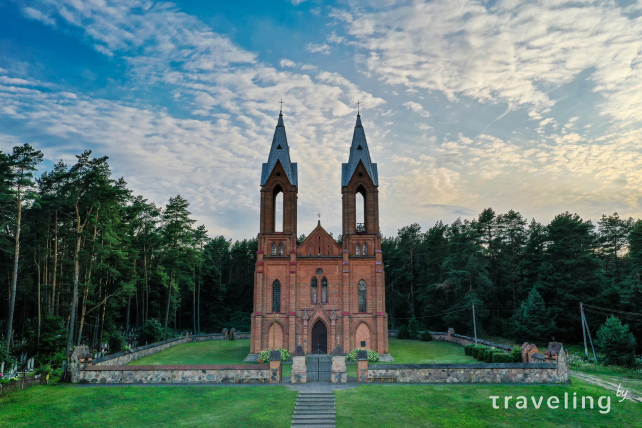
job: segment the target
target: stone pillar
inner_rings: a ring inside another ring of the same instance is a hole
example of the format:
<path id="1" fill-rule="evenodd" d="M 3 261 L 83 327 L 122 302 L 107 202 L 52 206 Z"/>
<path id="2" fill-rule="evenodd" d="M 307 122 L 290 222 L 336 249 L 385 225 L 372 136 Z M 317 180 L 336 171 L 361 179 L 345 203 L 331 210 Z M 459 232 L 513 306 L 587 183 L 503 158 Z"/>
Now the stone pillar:
<path id="1" fill-rule="evenodd" d="M 232 327 L 229 332 L 229 340 L 235 340 L 236 329 L 233 327 Z"/>
<path id="2" fill-rule="evenodd" d="M 224 340 L 228 340 L 228 334 L 229 336 L 228 330 L 227 328 L 223 328 L 222 332 L 224 336 Z"/>
<path id="3" fill-rule="evenodd" d="M 71 373 L 71 383 L 78 383 L 80 378 L 80 371 L 81 365 L 85 365 L 79 361 L 82 359 L 84 361 L 88 356 L 92 356 L 87 346 L 75 346 L 74 350 L 70 358 L 69 369 Z"/>
<path id="4" fill-rule="evenodd" d="M 331 383 L 347 383 L 347 374 L 345 356 L 332 356 L 332 369 Z"/>
<path id="5" fill-rule="evenodd" d="M 363 350 L 359 350 L 361 351 L 357 351 L 357 362 L 358 366 L 357 375 L 357 382 L 364 383 L 368 383 L 368 358 L 367 351 Z"/>
<path id="6" fill-rule="evenodd" d="M 270 367 L 270 383 L 280 383 L 282 375 L 281 356 L 281 351 L 270 351 L 269 355 L 270 363 L 269 361 Z"/>
<path id="7" fill-rule="evenodd" d="M 557 376 L 559 382 L 566 383 L 570 382 L 569 375 L 569 369 L 568 356 L 566 351 L 560 343 L 559 345 L 559 351 L 557 357 L 556 363 L 557 367 Z"/>
<path id="8" fill-rule="evenodd" d="M 447 341 L 452 341 L 452 335 L 455 333 L 454 328 L 449 328 L 447 334 Z"/>
<path id="9" fill-rule="evenodd" d="M 293 363 L 291 377 L 291 383 L 307 383 L 307 369 L 305 361 L 305 356 L 293 356 Z"/>

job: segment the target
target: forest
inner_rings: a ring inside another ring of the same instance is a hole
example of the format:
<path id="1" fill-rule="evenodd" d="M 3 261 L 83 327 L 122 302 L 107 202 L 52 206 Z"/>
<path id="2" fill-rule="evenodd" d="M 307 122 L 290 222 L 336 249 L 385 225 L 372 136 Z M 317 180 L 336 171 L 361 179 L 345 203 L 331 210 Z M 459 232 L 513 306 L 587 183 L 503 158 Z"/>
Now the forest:
<path id="1" fill-rule="evenodd" d="M 90 150 L 77 155 L 74 165 L 57 162 L 50 171 L 41 171 L 43 153 L 26 144 L 0 155 L 0 272 L 2 359 L 25 352 L 44 361 L 62 360 L 76 344 L 85 344 L 98 351 L 107 342 L 112 350 L 124 347 L 123 332 L 155 330 L 148 340 L 172 337 L 183 332 L 220 332 L 223 327 L 249 331 L 253 292 L 253 279 L 257 239 L 233 241 L 222 236 L 209 237 L 206 228 L 191 217 L 188 201 L 179 195 L 170 198 L 163 208 L 130 191 L 124 178 L 113 178 L 107 157 L 95 157 Z M 389 328 L 397 329 L 415 317 L 423 328 L 442 331 L 450 326 L 462 334 L 473 334 L 472 306 L 474 305 L 477 334 L 546 342 L 552 340 L 579 342 L 582 338 L 579 304 L 583 303 L 589 327 L 594 332 L 612 313 L 627 324 L 637 338 L 642 338 L 642 220 L 620 218 L 617 213 L 602 216 L 596 223 L 565 211 L 546 224 L 527 220 L 518 212 L 497 213 L 488 207 L 472 220 L 459 219 L 449 225 L 439 222 L 424 232 L 417 223 L 399 229 L 396 236 L 382 238 Z"/>

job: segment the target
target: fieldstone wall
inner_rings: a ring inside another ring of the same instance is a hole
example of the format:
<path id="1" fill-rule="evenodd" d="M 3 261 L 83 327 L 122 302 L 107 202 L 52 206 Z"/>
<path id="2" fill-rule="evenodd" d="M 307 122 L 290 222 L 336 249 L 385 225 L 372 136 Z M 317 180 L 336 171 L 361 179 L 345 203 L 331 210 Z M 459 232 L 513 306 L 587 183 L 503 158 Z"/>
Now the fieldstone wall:
<path id="1" fill-rule="evenodd" d="M 372 382 L 378 380 L 393 380 L 397 382 L 430 383 L 561 383 L 569 383 L 569 371 L 567 353 L 563 348 L 558 357 L 557 363 L 533 363 L 485 364 L 417 364 L 401 365 L 395 364 L 387 365 L 381 364 L 369 365 L 368 370 L 368 381 Z"/>
<path id="2" fill-rule="evenodd" d="M 267 382 L 270 378 L 270 364 L 260 365 L 186 365 L 164 366 L 85 366 L 80 368 L 78 383 L 83 384 L 142 384 L 161 383 L 176 384 L 199 383 L 218 383 Z"/>

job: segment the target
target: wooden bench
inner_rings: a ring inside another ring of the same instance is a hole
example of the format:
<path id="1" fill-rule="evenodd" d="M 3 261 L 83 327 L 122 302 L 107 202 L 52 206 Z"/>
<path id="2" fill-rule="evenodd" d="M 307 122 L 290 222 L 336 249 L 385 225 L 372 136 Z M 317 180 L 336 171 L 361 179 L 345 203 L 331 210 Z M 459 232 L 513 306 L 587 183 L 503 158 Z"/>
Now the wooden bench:
<path id="1" fill-rule="evenodd" d="M 250 380 L 254 379 L 259 380 L 263 383 L 266 382 L 264 381 L 270 378 L 268 377 L 257 375 L 255 376 L 250 376 L 242 378 L 243 382 L 243 383 L 247 383 L 248 380 Z"/>

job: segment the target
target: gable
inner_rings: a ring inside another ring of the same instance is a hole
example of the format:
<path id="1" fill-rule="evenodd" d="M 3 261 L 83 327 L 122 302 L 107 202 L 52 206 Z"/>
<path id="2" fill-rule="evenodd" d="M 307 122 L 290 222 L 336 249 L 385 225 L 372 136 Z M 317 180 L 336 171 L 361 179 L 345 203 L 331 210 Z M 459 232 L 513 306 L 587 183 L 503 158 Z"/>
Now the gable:
<path id="1" fill-rule="evenodd" d="M 319 255 L 327 257 L 330 256 L 340 256 L 342 248 L 334 239 L 322 226 L 318 225 L 303 242 L 297 247 L 297 257 L 301 256 L 304 257 L 310 257 L 310 252 L 313 257 L 318 257 Z"/>

